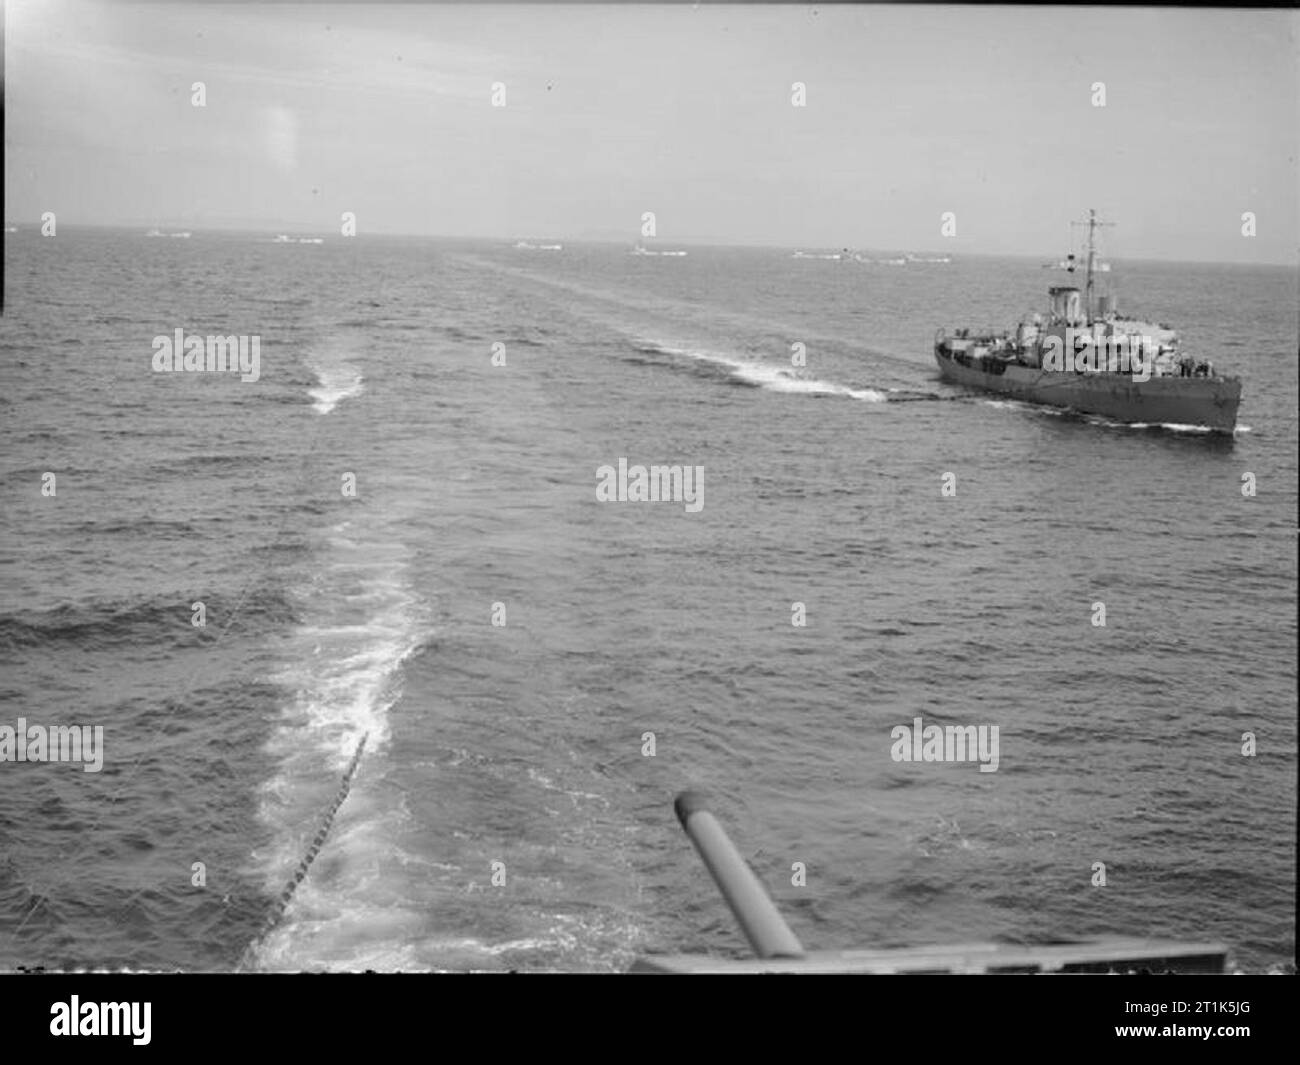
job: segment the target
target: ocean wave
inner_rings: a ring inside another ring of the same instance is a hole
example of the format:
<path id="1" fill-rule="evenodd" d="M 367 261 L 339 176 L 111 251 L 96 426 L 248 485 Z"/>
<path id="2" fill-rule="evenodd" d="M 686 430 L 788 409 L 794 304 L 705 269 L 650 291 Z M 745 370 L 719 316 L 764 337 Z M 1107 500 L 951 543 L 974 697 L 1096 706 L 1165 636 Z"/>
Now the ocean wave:
<path id="1" fill-rule="evenodd" d="M 148 644 L 164 649 L 190 645 L 203 638 L 203 630 L 191 626 L 191 604 L 196 598 L 204 601 L 209 626 L 222 621 L 240 600 L 208 594 L 200 595 L 191 592 L 126 599 L 93 599 L 77 603 L 62 604 L 48 611 L 22 611 L 0 614 L 0 647 L 10 648 L 73 644 L 86 651 L 123 644 L 132 645 Z M 276 589 L 261 586 L 244 599 L 239 613 L 247 618 L 279 622 L 292 617 L 292 609 L 283 595 Z"/>

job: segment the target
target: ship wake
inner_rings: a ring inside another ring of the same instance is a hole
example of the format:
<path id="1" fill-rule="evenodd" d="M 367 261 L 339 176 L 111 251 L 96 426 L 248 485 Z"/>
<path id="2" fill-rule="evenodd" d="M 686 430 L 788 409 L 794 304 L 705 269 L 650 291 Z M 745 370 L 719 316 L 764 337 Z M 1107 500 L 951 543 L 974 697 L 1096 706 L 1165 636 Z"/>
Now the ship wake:
<path id="1" fill-rule="evenodd" d="M 634 341 L 634 346 L 640 354 L 689 361 L 704 370 L 704 375 L 744 386 L 793 395 L 820 396 L 839 396 L 870 403 L 888 402 L 896 390 L 855 387 L 836 382 L 803 376 L 794 367 L 786 367 L 703 349 L 676 347 L 652 341 Z"/>
<path id="2" fill-rule="evenodd" d="M 363 375 L 357 367 L 345 359 L 325 352 L 308 358 L 308 365 L 317 378 L 317 385 L 307 390 L 313 401 L 313 410 L 322 415 L 330 413 L 343 400 L 358 395 L 364 390 Z"/>
<path id="3" fill-rule="evenodd" d="M 359 941 L 364 943 L 365 903 L 377 870 L 394 860 L 390 843 L 405 812 L 381 792 L 389 735 L 388 712 L 401 694 L 404 662 L 422 646 L 428 631 L 423 609 L 407 583 L 407 549 L 344 522 L 323 534 L 314 572 L 298 593 L 303 622 L 281 647 L 282 667 L 272 679 L 285 691 L 284 717 L 267 743 L 278 768 L 260 793 L 261 817 L 271 831 L 268 845 L 253 856 L 274 903 L 261 939 L 249 953 L 249 964 L 256 969 L 296 969 L 309 965 L 350 967 Z"/>

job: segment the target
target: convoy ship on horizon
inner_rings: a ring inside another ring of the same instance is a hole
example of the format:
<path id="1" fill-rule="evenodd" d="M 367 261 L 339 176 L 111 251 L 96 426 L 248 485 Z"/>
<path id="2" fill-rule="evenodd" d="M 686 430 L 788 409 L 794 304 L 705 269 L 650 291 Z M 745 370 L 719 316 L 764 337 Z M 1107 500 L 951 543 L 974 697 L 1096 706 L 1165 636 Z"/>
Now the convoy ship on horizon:
<path id="1" fill-rule="evenodd" d="M 936 333 L 934 351 L 942 379 L 963 386 L 1006 395 L 1015 399 L 1096 415 L 1126 424 L 1198 427 L 1225 434 L 1233 434 L 1241 395 L 1241 379 L 1217 375 L 1211 362 L 1182 353 L 1177 332 L 1165 325 L 1133 318 L 1118 312 L 1111 294 L 1094 294 L 1095 274 L 1109 272 L 1108 265 L 1097 261 L 1095 231 L 1103 224 L 1090 209 L 1087 225 L 1086 276 L 1084 291 L 1070 284 L 1049 288 L 1051 303 L 1045 322 L 1040 314 L 1018 324 L 1015 335 L 959 329 L 950 335 L 942 327 Z M 1077 264 L 1072 254 L 1064 262 L 1064 268 L 1073 275 Z"/>

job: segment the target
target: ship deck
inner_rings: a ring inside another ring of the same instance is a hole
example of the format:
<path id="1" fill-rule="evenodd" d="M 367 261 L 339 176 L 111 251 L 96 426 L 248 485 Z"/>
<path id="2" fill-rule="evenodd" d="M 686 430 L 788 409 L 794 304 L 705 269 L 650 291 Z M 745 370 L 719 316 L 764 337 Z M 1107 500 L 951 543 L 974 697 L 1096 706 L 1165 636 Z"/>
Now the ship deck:
<path id="1" fill-rule="evenodd" d="M 1217 943 L 1187 943 L 1131 937 L 1110 937 L 1088 942 L 1044 945 L 974 944 L 922 946 L 890 949 L 817 952 L 798 958 L 725 959 L 701 955 L 649 955 L 638 959 L 629 971 L 633 973 L 669 973 L 942 974 L 1193 973 L 1222 973 L 1225 967 L 1226 947 Z"/>

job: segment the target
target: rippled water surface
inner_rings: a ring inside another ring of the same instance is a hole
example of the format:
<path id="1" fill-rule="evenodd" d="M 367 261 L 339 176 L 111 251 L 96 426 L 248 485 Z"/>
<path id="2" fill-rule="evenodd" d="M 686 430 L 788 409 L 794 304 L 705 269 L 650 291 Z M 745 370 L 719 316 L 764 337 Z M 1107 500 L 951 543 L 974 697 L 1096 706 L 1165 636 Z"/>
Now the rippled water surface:
<path id="1" fill-rule="evenodd" d="M 651 950 L 745 951 L 671 809 L 678 789 L 699 785 L 811 948 L 1132 934 L 1227 942 L 1238 967 L 1265 970 L 1294 958 L 1297 388 L 1296 273 L 1279 268 L 1122 263 L 1122 304 L 1179 326 L 1185 342 L 1245 383 L 1237 438 L 1108 424 L 962 393 L 938 381 L 929 347 L 937 326 L 1014 324 L 1052 280 L 1032 260 L 971 259 L 902 265 L 791 258 L 790 251 L 693 248 L 686 257 L 631 256 L 626 247 L 567 245 L 559 252 L 484 243 L 373 239 L 290 246 L 232 233 L 161 242 L 128 232 L 62 229 L 57 240 L 7 235 L 0 363 L 4 509 L 0 514 L 0 721 L 104 726 L 105 766 L 0 763 L 0 964 L 45 966 L 616 970 Z M 261 336 L 260 378 L 151 372 L 152 340 L 176 331 Z M 923 721 L 1000 727 L 1000 769 L 891 760 L 891 728 Z M 597 468 L 620 460 L 704 467 L 704 506 L 596 502 Z M 362 737 L 367 746 L 322 844 L 266 937 L 257 935 L 308 854 Z"/>

